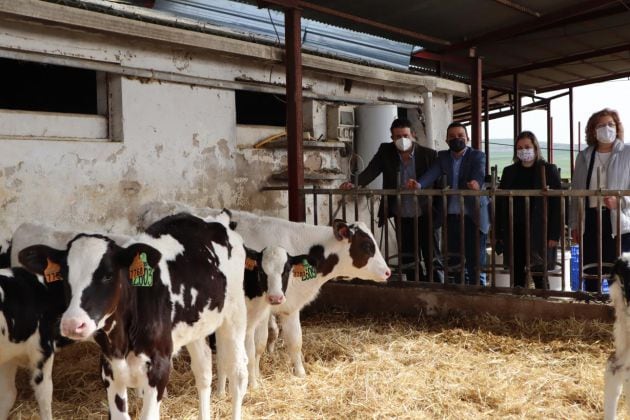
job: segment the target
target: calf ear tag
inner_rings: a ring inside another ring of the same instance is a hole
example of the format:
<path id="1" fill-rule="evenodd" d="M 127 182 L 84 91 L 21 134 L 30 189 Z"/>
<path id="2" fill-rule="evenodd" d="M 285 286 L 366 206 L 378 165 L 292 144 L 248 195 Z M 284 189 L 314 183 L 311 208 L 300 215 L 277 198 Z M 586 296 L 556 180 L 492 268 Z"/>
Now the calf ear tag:
<path id="1" fill-rule="evenodd" d="M 153 277 L 154 269 L 150 267 L 147 261 L 147 256 L 145 252 L 136 254 L 132 263 L 129 268 L 129 276 L 132 286 L 145 287 L 151 287 L 153 284 Z"/>
<path id="2" fill-rule="evenodd" d="M 54 262 L 47 258 L 47 265 L 44 271 L 44 278 L 46 283 L 51 283 L 62 280 L 61 269 L 60 265 Z"/>
<path id="3" fill-rule="evenodd" d="M 301 263 L 295 265 L 293 269 L 293 275 L 297 277 L 301 277 L 302 281 L 305 281 L 313 279 L 317 276 L 317 272 L 314 266 L 310 265 L 306 259 L 303 259 Z"/>
<path id="4" fill-rule="evenodd" d="M 256 260 L 253 259 L 248 257 L 245 261 L 245 266 L 246 270 L 251 271 L 253 271 L 257 264 Z"/>

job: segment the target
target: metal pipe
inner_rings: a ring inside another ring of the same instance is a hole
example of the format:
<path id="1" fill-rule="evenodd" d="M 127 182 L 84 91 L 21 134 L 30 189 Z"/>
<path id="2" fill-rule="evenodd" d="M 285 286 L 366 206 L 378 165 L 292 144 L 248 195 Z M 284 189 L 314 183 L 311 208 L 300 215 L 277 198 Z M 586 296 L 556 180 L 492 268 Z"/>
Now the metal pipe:
<path id="1" fill-rule="evenodd" d="M 573 93 L 573 88 L 569 88 L 569 122 L 570 144 L 570 177 L 573 177 L 575 162 L 574 164 L 574 113 L 573 98 L 574 100 Z"/>
<path id="2" fill-rule="evenodd" d="M 299 222 L 305 220 L 305 212 L 304 197 L 298 192 L 304 187 L 303 151 L 302 144 L 303 126 L 302 95 L 302 68 L 301 45 L 301 10 L 296 8 L 289 8 L 284 10 L 285 18 L 285 60 L 286 82 L 287 116 L 286 128 L 287 132 L 288 174 L 288 180 L 289 220 Z"/>
<path id="3" fill-rule="evenodd" d="M 513 78 L 513 98 L 513 129 L 514 133 L 513 138 L 516 139 L 521 131 L 522 122 L 521 101 L 521 97 L 519 87 L 519 75 L 514 73 Z"/>

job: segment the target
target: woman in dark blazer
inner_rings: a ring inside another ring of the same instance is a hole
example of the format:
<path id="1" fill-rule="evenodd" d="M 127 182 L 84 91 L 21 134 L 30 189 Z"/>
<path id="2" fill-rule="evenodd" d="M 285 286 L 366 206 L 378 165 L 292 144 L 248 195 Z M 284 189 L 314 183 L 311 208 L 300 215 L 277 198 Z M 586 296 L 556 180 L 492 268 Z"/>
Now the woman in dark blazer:
<path id="1" fill-rule="evenodd" d="M 515 141 L 513 164 L 504 168 L 499 187 L 503 190 L 538 190 L 545 187 L 544 183 L 552 189 L 561 189 L 561 182 L 557 167 L 543 160 L 537 138 L 531 131 L 522 131 Z M 546 253 L 548 270 L 554 269 L 557 257 L 557 246 L 563 224 L 560 218 L 560 197 L 549 198 L 546 215 L 543 198 L 533 196 L 530 200 L 529 222 L 530 232 L 530 261 L 529 272 L 544 273 L 544 262 Z M 512 225 L 514 254 L 514 286 L 527 288 L 526 233 L 525 197 L 513 197 L 513 221 Z M 496 218 L 496 230 L 498 243 L 505 249 L 504 264 L 508 265 L 510 260 L 509 245 L 509 232 L 510 226 L 508 218 L 509 205 L 507 197 L 497 197 Z M 543 288 L 543 275 L 532 275 L 536 288 Z M 545 217 L 547 221 L 546 243 L 543 229 Z"/>

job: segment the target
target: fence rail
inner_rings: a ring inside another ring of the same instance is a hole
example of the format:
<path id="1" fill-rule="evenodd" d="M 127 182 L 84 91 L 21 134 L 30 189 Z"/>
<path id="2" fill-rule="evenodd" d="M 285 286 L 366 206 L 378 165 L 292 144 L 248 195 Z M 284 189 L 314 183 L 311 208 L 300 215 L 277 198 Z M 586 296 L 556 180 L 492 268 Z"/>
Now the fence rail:
<path id="1" fill-rule="evenodd" d="M 604 298 L 598 293 L 582 293 L 584 279 L 594 279 L 601 282 L 605 277 L 610 264 L 602 260 L 601 232 L 604 197 L 615 196 L 622 210 L 626 204 L 621 198 L 630 196 L 630 190 L 554 190 L 550 189 L 534 190 L 502 190 L 492 187 L 480 191 L 443 189 L 437 190 L 356 189 L 348 190 L 312 187 L 300 190 L 301 197 L 308 202 L 306 207 L 311 210 L 306 222 L 316 224 L 329 224 L 334 218 L 364 221 L 380 240 L 381 249 L 398 280 L 418 280 L 420 271 L 426 271 L 427 282 L 419 282 L 423 287 L 458 288 L 465 290 L 497 291 L 544 296 L 568 296 L 580 299 Z M 480 244 L 479 230 L 473 238 L 465 237 L 464 217 L 471 217 L 478 227 L 480 214 L 466 215 L 464 202 L 472 197 L 477 210 L 483 197 L 487 197 L 490 227 L 484 247 L 488 257 L 485 263 L 477 265 L 472 277 L 473 284 L 464 285 L 463 259 L 455 266 L 449 265 L 448 229 L 454 227 L 448 220 L 446 211 L 441 212 L 441 220 L 435 220 L 434 211 L 428 211 L 426 215 L 430 231 L 441 225 L 440 250 L 445 259 L 444 263 L 445 279 L 444 284 L 435 284 L 433 266 L 435 251 L 433 241 L 429 241 L 429 256 L 422 264 L 418 254 L 419 241 L 426 238 L 418 238 L 418 218 L 414 217 L 414 238 L 413 265 L 416 278 L 406 278 L 403 272 L 406 268 L 400 259 L 401 239 L 401 215 L 391 216 L 382 227 L 377 226 L 377 208 L 382 205 L 384 214 L 391 214 L 387 197 L 393 197 L 398 209 L 404 198 L 412 197 L 415 216 L 421 215 L 421 205 L 419 200 L 426 200 L 426 208 L 431 209 L 438 203 L 446 210 L 450 196 L 459 201 L 459 256 L 464 255 L 464 248 L 467 241 L 475 241 L 475 246 Z M 598 204 L 595 208 L 597 216 L 597 262 L 589 267 L 595 272 L 585 273 L 582 258 L 583 252 L 579 252 L 578 279 L 572 290 L 568 282 L 572 249 L 582 251 L 583 226 L 585 215 L 584 201 L 589 197 L 595 197 Z M 534 272 L 530 259 L 532 229 L 541 229 L 543 242 L 547 244 L 547 228 L 550 223 L 559 223 L 561 235 L 558 242 L 559 262 L 557 267 L 550 269 L 545 251 L 542 271 Z M 526 275 L 530 283 L 533 275 L 542 276 L 542 289 L 515 288 L 514 253 L 515 248 L 513 232 L 517 223 L 525 224 Z M 510 260 L 503 262 L 496 252 L 498 241 L 496 229 L 497 218 L 505 216 L 497 214 L 497 203 L 500 199 L 507 203 L 508 241 L 503 245 Z M 567 224 L 571 204 L 576 210 L 579 242 L 572 244 Z M 532 226 L 531 209 L 533 199 L 544 206 L 542 226 Z M 547 210 L 551 200 L 559 201 L 559 214 L 557 220 L 548 220 Z M 514 220 L 515 200 L 524 207 L 522 213 L 526 215 L 525 220 Z M 621 235 L 616 235 L 616 254 L 621 254 Z M 620 217 L 616 217 L 616 226 L 612 229 L 621 232 Z M 488 282 L 484 288 L 484 277 Z"/>

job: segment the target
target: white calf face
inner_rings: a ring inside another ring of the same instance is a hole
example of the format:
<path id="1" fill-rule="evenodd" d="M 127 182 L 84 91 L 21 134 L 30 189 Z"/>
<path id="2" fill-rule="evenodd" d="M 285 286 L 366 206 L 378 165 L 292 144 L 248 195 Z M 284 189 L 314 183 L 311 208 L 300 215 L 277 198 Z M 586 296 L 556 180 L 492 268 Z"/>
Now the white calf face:
<path id="1" fill-rule="evenodd" d="M 107 316 L 113 312 L 120 294 L 120 289 L 115 282 L 112 246 L 116 246 L 110 241 L 99 235 L 80 235 L 69 244 L 67 260 L 68 268 L 68 279 L 71 295 L 69 307 L 63 315 L 61 321 L 61 329 L 62 335 L 75 340 L 82 340 L 88 338 L 98 329 L 103 327 Z"/>
<path id="2" fill-rule="evenodd" d="M 284 303 L 285 299 L 285 293 L 291 268 L 286 250 L 283 248 L 275 246 L 266 247 L 262 252 L 262 256 L 261 267 L 267 277 L 267 299 L 270 304 L 275 305 Z"/>

